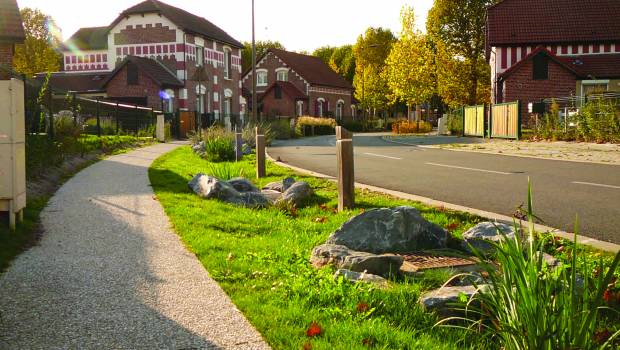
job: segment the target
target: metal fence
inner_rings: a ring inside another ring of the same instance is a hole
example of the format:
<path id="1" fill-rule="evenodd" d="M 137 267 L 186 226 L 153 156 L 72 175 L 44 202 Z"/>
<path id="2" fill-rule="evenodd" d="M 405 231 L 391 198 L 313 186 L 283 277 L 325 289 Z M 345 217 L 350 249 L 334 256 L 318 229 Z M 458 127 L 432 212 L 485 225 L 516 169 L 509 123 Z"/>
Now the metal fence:
<path id="1" fill-rule="evenodd" d="M 14 79 L 18 79 L 24 82 L 24 95 L 26 132 L 30 134 L 47 134 L 50 138 L 54 137 L 56 127 L 59 121 L 65 121 L 73 118 L 73 123 L 82 127 L 82 133 L 98 135 L 132 134 L 142 136 L 153 136 L 156 119 L 156 114 L 161 112 L 154 109 L 100 98 L 92 98 L 80 96 L 74 93 L 52 85 L 49 81 L 49 75 L 39 79 L 29 78 L 5 66 L 0 65 L 0 71 Z"/>

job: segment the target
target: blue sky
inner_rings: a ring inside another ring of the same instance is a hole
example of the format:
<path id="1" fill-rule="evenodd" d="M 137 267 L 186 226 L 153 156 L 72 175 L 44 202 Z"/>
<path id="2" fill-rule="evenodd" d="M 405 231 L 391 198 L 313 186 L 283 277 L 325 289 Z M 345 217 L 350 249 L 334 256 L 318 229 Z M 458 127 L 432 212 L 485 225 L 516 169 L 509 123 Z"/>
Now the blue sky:
<path id="1" fill-rule="evenodd" d="M 256 0 L 256 31 L 257 40 L 279 40 L 287 49 L 297 51 L 304 50 L 311 51 L 320 46 L 327 45 L 333 46 L 354 43 L 358 35 L 370 26 L 379 27 L 387 27 L 396 32 L 400 31 L 399 15 L 401 7 L 406 4 L 414 7 L 418 17 L 418 25 L 423 29 L 427 13 L 433 4 L 431 0 L 263 0 Z M 17 0 L 20 7 L 36 7 L 53 17 L 61 28 L 65 39 L 69 37 L 80 27 L 105 26 L 112 22 L 122 10 L 142 1 L 139 0 L 108 0 L 102 1 L 80 0 Z M 164 0 L 165 2 L 206 18 L 226 31 L 238 40 L 245 41 L 251 40 L 251 0 Z"/>

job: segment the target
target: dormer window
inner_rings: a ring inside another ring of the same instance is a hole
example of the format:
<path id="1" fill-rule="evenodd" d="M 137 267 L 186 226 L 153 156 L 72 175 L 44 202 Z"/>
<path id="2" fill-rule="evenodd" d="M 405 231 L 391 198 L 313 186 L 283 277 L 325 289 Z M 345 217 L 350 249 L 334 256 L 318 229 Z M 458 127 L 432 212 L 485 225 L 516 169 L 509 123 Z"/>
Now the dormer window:
<path id="1" fill-rule="evenodd" d="M 534 56 L 533 61 L 533 80 L 548 80 L 548 63 L 549 59 L 547 55 L 541 52 Z"/>

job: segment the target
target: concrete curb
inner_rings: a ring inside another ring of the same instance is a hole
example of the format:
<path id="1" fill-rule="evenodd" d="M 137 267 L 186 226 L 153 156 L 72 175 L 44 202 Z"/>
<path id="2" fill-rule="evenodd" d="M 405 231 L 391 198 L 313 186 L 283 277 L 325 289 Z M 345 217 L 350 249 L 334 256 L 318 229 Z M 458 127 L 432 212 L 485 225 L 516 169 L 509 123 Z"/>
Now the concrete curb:
<path id="1" fill-rule="evenodd" d="M 515 219 L 511 217 L 504 215 L 436 200 L 429 198 L 416 195 L 388 189 L 356 182 L 355 184 L 356 188 L 365 189 L 375 192 L 386 194 L 399 198 L 419 202 L 430 206 L 441 207 L 457 211 L 465 212 L 491 220 L 512 225 Z M 587 245 L 599 250 L 614 253 L 620 251 L 620 245 L 595 239 L 585 236 L 577 235 L 577 243 Z M 304 174 L 333 181 L 337 180 L 334 177 L 294 166 L 274 159 L 267 153 L 267 158 L 276 164 Z M 575 237 L 573 233 L 569 233 L 555 228 L 539 224 L 535 224 L 535 230 L 541 232 L 547 232 L 559 237 L 567 239 L 572 241 Z"/>
<path id="2" fill-rule="evenodd" d="M 386 142 L 408 146 L 415 147 L 430 149 L 450 151 L 457 152 L 461 152 L 476 153 L 493 155 L 533 159 L 546 160 L 560 161 L 581 163 L 594 164 L 605 165 L 620 166 L 620 164 L 607 162 L 595 161 L 584 160 L 566 159 L 561 159 L 546 157 L 542 157 L 529 155 L 511 154 L 483 151 L 464 149 L 460 149 L 444 148 L 433 145 L 421 145 L 413 144 L 405 142 L 392 140 L 387 136 L 382 136 L 381 139 Z"/>

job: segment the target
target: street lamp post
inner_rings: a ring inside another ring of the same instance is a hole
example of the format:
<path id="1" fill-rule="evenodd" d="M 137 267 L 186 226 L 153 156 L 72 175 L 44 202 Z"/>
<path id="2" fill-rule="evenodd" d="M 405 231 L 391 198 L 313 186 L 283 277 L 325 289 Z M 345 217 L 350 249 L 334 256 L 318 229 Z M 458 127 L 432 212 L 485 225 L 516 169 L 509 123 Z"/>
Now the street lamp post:
<path id="1" fill-rule="evenodd" d="M 256 78 L 257 80 L 256 73 L 256 55 L 255 32 L 255 11 L 254 0 L 252 0 L 252 117 L 254 121 L 257 121 L 257 106 L 256 85 L 257 85 Z"/>

